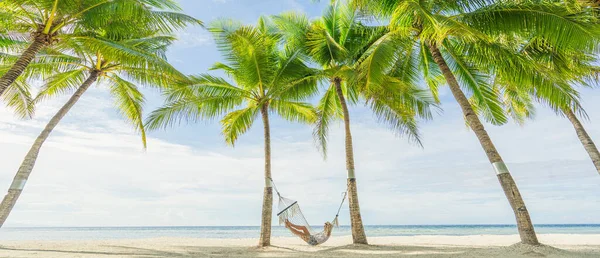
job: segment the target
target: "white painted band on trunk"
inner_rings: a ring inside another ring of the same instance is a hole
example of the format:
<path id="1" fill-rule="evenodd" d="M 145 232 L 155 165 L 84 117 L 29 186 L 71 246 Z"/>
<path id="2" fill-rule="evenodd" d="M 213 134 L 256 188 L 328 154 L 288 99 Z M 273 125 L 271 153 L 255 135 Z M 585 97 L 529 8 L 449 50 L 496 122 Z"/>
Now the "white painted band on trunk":
<path id="1" fill-rule="evenodd" d="M 13 181 L 9 189 L 17 190 L 21 190 L 23 189 L 25 185 L 27 180 L 25 179 L 17 179 Z"/>
<path id="2" fill-rule="evenodd" d="M 492 164 L 495 170 L 497 175 L 508 173 L 509 173 L 509 171 L 507 167 L 504 162 L 496 162 Z"/>
<path id="3" fill-rule="evenodd" d="M 265 178 L 265 186 L 268 187 L 272 187 L 272 182 L 270 178 Z"/>
<path id="4" fill-rule="evenodd" d="M 349 179 L 353 179 L 355 178 L 355 174 L 354 170 L 348 170 L 348 177 Z"/>

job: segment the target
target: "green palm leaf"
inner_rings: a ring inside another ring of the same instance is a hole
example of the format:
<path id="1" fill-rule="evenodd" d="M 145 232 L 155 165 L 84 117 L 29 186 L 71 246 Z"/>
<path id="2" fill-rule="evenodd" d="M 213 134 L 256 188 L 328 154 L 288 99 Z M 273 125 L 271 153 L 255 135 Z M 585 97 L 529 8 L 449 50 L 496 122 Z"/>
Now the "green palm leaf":
<path id="1" fill-rule="evenodd" d="M 147 148 L 146 132 L 142 116 L 143 114 L 144 97 L 135 84 L 125 80 L 116 75 L 107 78 L 111 80 L 110 91 L 115 101 L 116 106 L 120 113 L 140 132 L 144 148 Z"/>
<path id="2" fill-rule="evenodd" d="M 240 135 L 246 132 L 252 126 L 255 119 L 258 113 L 259 109 L 254 103 L 246 108 L 238 110 L 233 111 L 224 116 L 221 121 L 222 127 L 222 131 L 225 138 L 226 143 L 233 146 Z"/>
<path id="3" fill-rule="evenodd" d="M 35 107 L 33 99 L 30 92 L 31 86 L 25 81 L 19 79 L 9 87 L 1 97 L 7 107 L 13 109 L 16 115 L 22 118 L 32 118 L 35 111 Z"/>

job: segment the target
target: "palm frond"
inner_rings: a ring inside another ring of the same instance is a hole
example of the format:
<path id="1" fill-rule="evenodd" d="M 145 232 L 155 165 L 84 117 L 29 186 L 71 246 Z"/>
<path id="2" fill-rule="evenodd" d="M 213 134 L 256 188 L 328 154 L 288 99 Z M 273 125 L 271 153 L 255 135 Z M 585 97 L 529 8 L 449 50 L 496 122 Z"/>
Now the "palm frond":
<path id="1" fill-rule="evenodd" d="M 19 79 L 9 86 L 1 97 L 7 107 L 13 109 L 16 115 L 22 118 L 32 118 L 35 111 L 35 107 L 33 99 L 31 95 L 30 86 L 27 82 L 22 79 Z"/>
<path id="2" fill-rule="evenodd" d="M 277 99 L 270 102 L 269 108 L 274 111 L 282 118 L 289 121 L 294 122 L 298 122 L 302 123 L 311 124 L 315 122 L 317 118 L 315 110 L 311 104 L 299 102 L 281 100 Z"/>
<path id="3" fill-rule="evenodd" d="M 327 157 L 327 142 L 330 124 L 335 120 L 343 118 L 342 108 L 336 93 L 335 87 L 332 83 L 320 100 L 316 108 L 317 115 L 317 119 L 315 123 L 313 134 L 316 143 L 322 153 L 323 157 Z"/>
<path id="4" fill-rule="evenodd" d="M 77 89 L 86 79 L 89 73 L 88 73 L 87 69 L 76 69 L 78 70 L 73 70 L 56 74 L 46 80 L 36 97 L 35 100 L 37 102 L 44 100 L 50 97 L 56 96 L 62 94 L 69 93 Z"/>
<path id="5" fill-rule="evenodd" d="M 446 50 L 446 60 L 463 87 L 463 89 L 472 94 L 472 104 L 477 107 L 477 110 L 481 111 L 484 118 L 493 124 L 498 125 L 504 124 L 508 121 L 504 111 L 503 103 L 500 100 L 499 92 L 495 91 L 493 86 L 490 84 L 491 78 L 486 74 L 477 69 L 474 65 L 469 63 L 458 53 L 454 51 L 453 47 L 449 44 L 444 44 L 444 50 Z"/>
<path id="6" fill-rule="evenodd" d="M 139 90 L 136 85 L 121 78 L 115 75 L 108 77 L 111 80 L 110 91 L 115 100 L 115 104 L 117 108 L 127 121 L 131 123 L 141 135 L 143 146 L 145 148 L 147 147 L 146 132 L 143 120 L 143 107 L 145 99 L 143 95 Z"/>
<path id="7" fill-rule="evenodd" d="M 251 128 L 256 117 L 259 112 L 259 107 L 253 103 L 247 107 L 243 109 L 236 110 L 227 114 L 221 121 L 222 126 L 223 130 L 222 131 L 225 138 L 227 144 L 234 146 L 237 139 L 241 135 Z"/>
<path id="8" fill-rule="evenodd" d="M 491 35 L 519 33 L 526 33 L 526 35 L 542 37 L 558 47 L 576 47 L 590 50 L 597 49 L 598 43 L 598 35 L 600 31 L 600 24 L 597 17 L 591 12 L 591 9 L 583 9 L 569 8 L 567 3 L 558 3 L 551 1 L 500 1 L 467 13 L 461 14 L 458 18 L 464 23 L 472 27 L 485 32 Z"/>

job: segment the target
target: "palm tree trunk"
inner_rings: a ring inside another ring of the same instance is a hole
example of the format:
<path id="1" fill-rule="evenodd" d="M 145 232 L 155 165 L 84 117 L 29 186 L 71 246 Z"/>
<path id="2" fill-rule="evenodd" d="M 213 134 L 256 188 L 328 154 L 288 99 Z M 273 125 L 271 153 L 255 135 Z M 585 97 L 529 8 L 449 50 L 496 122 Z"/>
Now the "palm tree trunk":
<path id="1" fill-rule="evenodd" d="M 565 109 L 563 112 L 573 125 L 578 137 L 591 159 L 595 167 L 600 175 L 600 153 L 597 148 L 593 141 L 586 131 L 582 124 L 573 112 L 573 111 L 569 109 Z"/>
<path id="2" fill-rule="evenodd" d="M 345 141 L 346 163 L 348 177 L 347 181 L 348 187 L 348 196 L 350 212 L 352 236 L 353 236 L 353 244 L 368 244 L 362 221 L 359 204 L 355 174 L 354 159 L 352 139 L 350 127 L 350 121 L 348 108 L 341 86 L 341 78 L 334 78 L 334 81 L 337 95 L 339 99 L 343 110 L 345 131 Z"/>
<path id="3" fill-rule="evenodd" d="M 270 129 L 268 113 L 268 104 L 264 104 L 261 108 L 261 112 L 264 128 L 264 140 L 265 162 L 265 185 L 263 198 L 262 215 L 261 230 L 259 242 L 259 247 L 263 247 L 270 246 L 271 228 L 272 215 L 273 197 L 273 191 L 271 179 L 271 158 L 270 135 Z"/>
<path id="4" fill-rule="evenodd" d="M 524 202 L 515 182 L 492 141 L 468 100 L 462 91 L 454 75 L 448 66 L 441 53 L 435 44 L 428 44 L 434 60 L 441 70 L 448 84 L 451 91 L 461 108 L 467 122 L 476 135 L 488 158 L 496 170 L 497 176 L 499 181 L 516 217 L 518 229 L 522 243 L 526 244 L 537 245 L 539 244 L 530 216 Z"/>
<path id="5" fill-rule="evenodd" d="M 29 64 L 35 57 L 40 50 L 46 45 L 47 39 L 47 35 L 41 34 L 36 36 L 34 40 L 29 47 L 25 50 L 14 65 L 0 78 L 0 96 L 2 96 L 6 89 L 22 74 Z"/>
<path id="6" fill-rule="evenodd" d="M 2 201 L 0 205 L 0 227 L 3 225 L 12 210 L 28 179 L 34 166 L 40 150 L 43 144 L 51 132 L 74 105 L 88 88 L 97 80 L 99 73 L 94 71 L 90 75 L 58 112 L 52 118 L 37 138 L 22 162 L 20 167 L 15 176 L 9 189 L 7 194 Z"/>

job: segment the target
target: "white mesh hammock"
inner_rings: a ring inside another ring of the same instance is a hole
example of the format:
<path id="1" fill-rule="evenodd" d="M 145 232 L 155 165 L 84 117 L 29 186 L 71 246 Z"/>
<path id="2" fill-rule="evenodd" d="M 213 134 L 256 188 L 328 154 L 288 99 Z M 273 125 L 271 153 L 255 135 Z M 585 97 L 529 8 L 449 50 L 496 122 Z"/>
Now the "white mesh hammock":
<path id="1" fill-rule="evenodd" d="M 279 217 L 279 225 L 285 225 L 294 235 L 299 235 L 293 231 L 305 233 L 300 238 L 302 239 L 310 245 L 318 245 L 325 242 L 329 239 L 331 231 L 329 233 L 325 230 L 318 232 L 314 231 L 304 216 L 297 201 L 283 197 L 276 188 L 274 182 L 270 179 L 275 190 L 279 197 L 278 210 L 277 216 Z M 334 219 L 330 222 L 332 226 L 339 227 L 338 218 L 340 211 L 347 194 L 345 191 L 341 202 Z"/>

